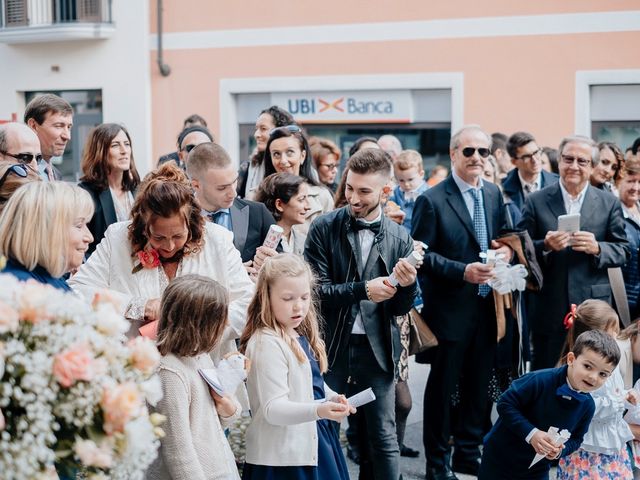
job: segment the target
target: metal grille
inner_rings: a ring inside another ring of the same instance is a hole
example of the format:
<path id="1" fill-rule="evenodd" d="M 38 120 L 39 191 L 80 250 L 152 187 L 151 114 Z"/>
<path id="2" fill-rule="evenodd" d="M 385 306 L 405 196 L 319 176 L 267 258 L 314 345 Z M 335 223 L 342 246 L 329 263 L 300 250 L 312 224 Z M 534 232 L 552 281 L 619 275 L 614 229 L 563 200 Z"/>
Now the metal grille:
<path id="1" fill-rule="evenodd" d="M 102 0 L 76 0 L 78 16 L 78 21 L 98 22 L 102 21 L 101 8 L 102 4 Z"/>
<path id="2" fill-rule="evenodd" d="M 14 26 L 24 26 L 28 24 L 27 9 L 27 0 L 4 0 L 5 22 L 5 26 L 9 27 Z"/>

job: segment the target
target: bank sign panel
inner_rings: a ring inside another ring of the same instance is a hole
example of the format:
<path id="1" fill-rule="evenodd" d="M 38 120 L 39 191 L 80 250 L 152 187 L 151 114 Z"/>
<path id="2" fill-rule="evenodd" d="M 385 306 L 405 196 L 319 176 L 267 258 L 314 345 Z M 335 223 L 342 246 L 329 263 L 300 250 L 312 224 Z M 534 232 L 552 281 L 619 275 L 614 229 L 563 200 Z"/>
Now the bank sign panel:
<path id="1" fill-rule="evenodd" d="M 411 123 L 413 119 L 413 104 L 410 91 L 360 91 L 356 92 L 343 91 L 337 92 L 275 93 L 271 95 L 271 103 L 279 106 L 292 113 L 296 120 L 302 123 Z"/>

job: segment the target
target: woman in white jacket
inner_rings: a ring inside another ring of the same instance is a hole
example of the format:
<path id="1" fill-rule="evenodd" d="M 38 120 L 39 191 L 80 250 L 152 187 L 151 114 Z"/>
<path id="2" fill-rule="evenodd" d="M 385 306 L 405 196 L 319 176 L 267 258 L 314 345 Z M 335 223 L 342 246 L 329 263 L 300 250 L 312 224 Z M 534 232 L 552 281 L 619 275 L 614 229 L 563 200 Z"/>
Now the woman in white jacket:
<path id="1" fill-rule="evenodd" d="M 161 296 L 171 279 L 190 273 L 200 274 L 215 280 L 228 290 L 230 298 L 229 325 L 225 333 L 226 341 L 240 336 L 246 320 L 246 312 L 254 287 L 242 264 L 240 254 L 233 244 L 231 232 L 211 222 L 205 222 L 184 172 L 170 162 L 147 175 L 140 185 L 132 211 L 132 221 L 113 223 L 107 230 L 104 238 L 89 259 L 70 280 L 70 286 L 91 301 L 96 293 L 106 289 L 121 305 L 121 311 L 131 322 L 130 336 L 137 335 L 139 326 L 158 319 Z"/>

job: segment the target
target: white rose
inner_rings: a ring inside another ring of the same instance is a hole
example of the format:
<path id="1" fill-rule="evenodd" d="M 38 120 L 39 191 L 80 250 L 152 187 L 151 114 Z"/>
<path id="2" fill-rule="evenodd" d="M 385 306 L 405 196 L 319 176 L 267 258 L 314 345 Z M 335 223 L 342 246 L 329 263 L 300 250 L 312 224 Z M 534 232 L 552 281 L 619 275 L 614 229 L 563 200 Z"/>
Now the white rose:
<path id="1" fill-rule="evenodd" d="M 141 384 L 140 386 L 149 405 L 154 406 L 162 399 L 163 395 L 161 381 L 157 375 L 153 375 L 153 376 Z"/>
<path id="2" fill-rule="evenodd" d="M 96 329 L 100 332 L 108 336 L 118 336 L 126 333 L 129 328 L 129 322 L 122 316 L 116 313 L 110 305 L 101 304 L 97 309 L 96 314 Z"/>

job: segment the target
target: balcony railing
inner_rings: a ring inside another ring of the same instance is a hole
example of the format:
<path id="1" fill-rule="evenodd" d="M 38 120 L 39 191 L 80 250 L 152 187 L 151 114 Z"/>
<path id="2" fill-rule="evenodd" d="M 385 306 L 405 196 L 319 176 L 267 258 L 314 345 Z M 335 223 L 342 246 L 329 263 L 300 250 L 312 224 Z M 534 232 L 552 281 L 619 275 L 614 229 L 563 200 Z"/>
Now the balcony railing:
<path id="1" fill-rule="evenodd" d="M 106 38 L 113 32 L 114 28 L 112 20 L 111 0 L 0 0 L 0 42 L 9 43 L 29 43 L 45 41 L 53 41 L 94 38 Z"/>

